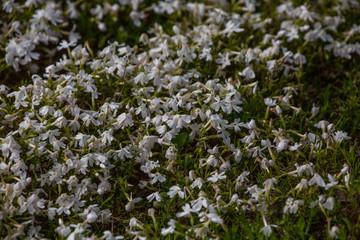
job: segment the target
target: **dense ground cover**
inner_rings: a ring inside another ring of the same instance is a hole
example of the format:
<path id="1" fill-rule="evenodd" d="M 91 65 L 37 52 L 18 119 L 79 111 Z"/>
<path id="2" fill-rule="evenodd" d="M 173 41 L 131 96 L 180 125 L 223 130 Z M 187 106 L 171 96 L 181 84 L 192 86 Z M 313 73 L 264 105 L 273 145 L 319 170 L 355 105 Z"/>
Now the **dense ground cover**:
<path id="1" fill-rule="evenodd" d="M 359 131 L 360 120 L 359 104 L 360 4 L 354 0 L 332 1 L 167 1 L 47 1 L 37 0 L 17 1 L 2 1 L 0 56 L 0 207 L 0 236 L 6 239 L 56 238 L 61 239 L 242 239 L 323 239 L 327 238 L 354 239 L 360 234 Z"/>

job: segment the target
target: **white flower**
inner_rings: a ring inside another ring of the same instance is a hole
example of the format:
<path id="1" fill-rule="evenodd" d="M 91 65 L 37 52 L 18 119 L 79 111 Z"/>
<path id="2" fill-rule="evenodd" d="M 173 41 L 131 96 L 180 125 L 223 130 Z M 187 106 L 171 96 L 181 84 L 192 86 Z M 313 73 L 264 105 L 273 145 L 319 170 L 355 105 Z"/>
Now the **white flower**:
<path id="1" fill-rule="evenodd" d="M 183 212 L 177 213 L 176 216 L 179 217 L 188 217 L 192 214 L 190 213 L 194 211 L 193 210 L 187 202 L 185 205 L 185 206 L 182 207 Z"/>
<path id="2" fill-rule="evenodd" d="M 207 218 L 211 221 L 216 223 L 221 224 L 223 223 L 223 221 L 220 216 L 219 216 L 215 213 L 208 213 L 210 214 L 206 214 Z"/>
<path id="3" fill-rule="evenodd" d="M 55 230 L 60 236 L 64 237 L 68 236 L 71 232 L 71 228 L 68 226 L 67 226 L 64 224 L 62 219 L 60 217 L 59 220 L 59 225 Z"/>
<path id="4" fill-rule="evenodd" d="M 242 72 L 242 76 L 243 76 L 248 79 L 252 79 L 255 78 L 255 75 L 254 71 L 250 68 L 252 67 L 246 67 Z"/>
<path id="5" fill-rule="evenodd" d="M 175 231 L 176 225 L 175 227 L 176 221 L 174 219 L 170 219 L 169 223 L 168 221 L 168 226 L 170 227 L 166 228 L 162 228 L 161 230 L 161 234 L 164 236 L 168 235 L 169 234 L 174 233 Z"/>
<path id="6" fill-rule="evenodd" d="M 296 143 L 294 145 L 289 147 L 290 152 L 291 151 L 296 151 L 301 145 L 302 147 L 302 144 Z"/>
<path id="7" fill-rule="evenodd" d="M 118 129 L 120 129 L 118 128 L 124 129 L 124 127 L 131 126 L 133 126 L 133 122 L 131 114 L 127 113 L 124 113 L 120 114 L 117 118 L 115 123 L 113 123 L 113 124 L 117 130 Z"/>
<path id="8" fill-rule="evenodd" d="M 340 231 L 338 227 L 337 226 L 333 226 L 329 231 L 329 237 L 331 238 L 335 238 L 339 237 L 337 235 Z"/>
<path id="9" fill-rule="evenodd" d="M 305 190 L 303 189 L 307 189 L 308 185 L 308 183 L 307 179 L 303 179 L 305 178 L 301 179 L 300 184 L 299 182 L 295 188 L 296 189 L 300 191 Z"/>
<path id="10" fill-rule="evenodd" d="M 240 22 L 235 22 L 231 20 L 226 23 L 226 28 L 222 31 L 220 32 L 227 35 L 227 37 L 231 37 L 230 36 L 233 32 L 237 32 L 238 33 L 244 31 L 244 29 L 243 28 L 239 28 L 240 24 Z"/>
<path id="11" fill-rule="evenodd" d="M 180 198 L 184 199 L 185 195 L 185 192 L 181 191 L 180 187 L 176 186 L 172 186 L 167 194 L 167 196 L 168 194 L 170 198 L 174 198 L 177 195 L 179 195 Z"/>
<path id="12" fill-rule="evenodd" d="M 329 197 L 326 201 L 325 203 L 321 204 L 323 208 L 329 210 L 333 210 L 335 202 L 334 198 L 333 197 Z"/>
<path id="13" fill-rule="evenodd" d="M 319 113 L 320 107 L 316 107 L 314 103 L 313 106 L 311 110 L 312 116 L 315 116 Z"/>
<path id="14" fill-rule="evenodd" d="M 144 164 L 146 165 L 142 165 L 140 168 L 142 171 L 146 173 L 150 173 L 150 172 L 152 169 L 160 167 L 159 162 L 160 161 L 153 162 L 155 161 L 149 161 Z"/>
<path id="15" fill-rule="evenodd" d="M 104 145 L 108 145 L 112 143 L 111 142 L 115 139 L 114 138 L 112 134 L 113 130 L 111 129 L 106 131 L 104 131 L 101 135 L 102 140 L 101 138 L 101 140 Z"/>
<path id="16" fill-rule="evenodd" d="M 283 212 L 285 214 L 289 213 L 291 214 L 295 214 L 298 210 L 299 205 L 303 205 L 304 203 L 305 202 L 301 200 L 297 200 L 293 201 L 293 198 L 288 198 L 286 202 L 286 206 L 284 207 Z"/>
<path id="17" fill-rule="evenodd" d="M 329 122 L 325 120 L 322 120 L 317 123 L 313 125 L 318 128 L 323 130 L 324 132 L 325 130 L 329 124 Z"/>
<path id="18" fill-rule="evenodd" d="M 218 161 L 215 156 L 211 154 L 206 160 L 206 163 L 205 164 L 215 167 L 218 167 L 219 166 Z"/>
<path id="19" fill-rule="evenodd" d="M 108 62 L 107 61 L 107 66 L 110 66 L 106 68 L 105 67 L 106 71 L 110 74 L 113 74 L 115 70 L 117 70 L 116 74 L 121 77 L 122 76 L 124 75 L 125 71 L 126 60 L 123 58 L 116 55 L 112 55 L 112 60 Z"/>
<path id="20" fill-rule="evenodd" d="M 76 46 L 76 42 L 72 42 L 72 41 L 69 42 L 65 40 L 62 40 L 57 48 L 57 50 L 67 49 L 68 48 Z"/>
<path id="21" fill-rule="evenodd" d="M 149 79 L 149 77 L 142 72 L 140 72 L 134 79 L 134 83 L 136 84 L 140 83 L 144 85 L 148 83 Z"/>
<path id="22" fill-rule="evenodd" d="M 195 49 L 192 47 L 190 48 L 188 44 L 184 43 L 183 42 L 181 50 L 179 50 L 178 49 L 177 54 L 179 58 L 175 61 L 177 62 L 181 62 L 179 61 L 184 60 L 189 63 L 196 57 L 196 54 L 194 52 Z"/>
<path id="23" fill-rule="evenodd" d="M 217 113 L 219 110 L 221 106 L 221 108 L 224 112 L 228 112 L 227 111 L 226 109 L 228 104 L 226 100 L 224 99 L 220 99 L 220 97 L 219 96 L 215 96 L 214 99 L 215 100 L 211 105 L 211 106 Z"/>
<path id="24" fill-rule="evenodd" d="M 132 19 L 135 26 L 140 27 L 141 25 L 141 20 L 145 18 L 145 14 L 143 12 L 139 12 L 133 11 L 130 14 L 131 19 Z"/>
<path id="25" fill-rule="evenodd" d="M 176 148 L 171 146 L 171 147 L 168 148 L 165 154 L 165 157 L 170 160 L 176 160 L 176 155 L 177 157 L 176 152 Z"/>
<path id="26" fill-rule="evenodd" d="M 272 99 L 268 97 L 264 99 L 265 104 L 268 106 L 272 107 L 276 106 L 277 99 L 276 101 L 276 99 Z"/>
<path id="27" fill-rule="evenodd" d="M 267 64 L 267 69 L 270 71 L 274 70 L 274 69 L 276 65 L 276 60 L 270 60 L 266 62 Z"/>
<path id="28" fill-rule="evenodd" d="M 270 191 L 270 190 L 275 188 L 275 186 L 278 182 L 276 178 L 268 178 L 270 179 L 265 180 L 263 184 L 264 185 L 264 189 L 266 193 L 267 196 L 268 194 Z"/>
<path id="29" fill-rule="evenodd" d="M 142 137 L 144 138 L 140 141 L 139 146 L 139 148 L 151 149 L 153 146 L 156 141 L 157 143 L 158 138 L 157 136 L 147 135 L 145 136 Z"/>
<path id="30" fill-rule="evenodd" d="M 193 207 L 194 212 L 199 212 L 202 208 L 203 206 L 206 210 L 208 208 L 209 204 L 208 200 L 205 196 L 206 194 L 202 191 L 200 191 L 199 196 L 200 197 L 196 199 L 191 201 L 192 209 Z"/>
<path id="31" fill-rule="evenodd" d="M 147 196 L 147 200 L 150 202 L 154 200 L 155 198 L 157 202 L 161 202 L 162 200 L 162 199 L 158 191 L 156 192 L 155 192 Z"/>
<path id="32" fill-rule="evenodd" d="M 346 164 L 344 164 L 342 169 L 341 170 L 340 174 L 347 174 L 349 169 L 349 166 Z"/>
<path id="33" fill-rule="evenodd" d="M 322 187 L 325 187 L 325 183 L 321 176 L 316 173 L 315 173 L 313 177 L 310 179 L 309 184 L 311 186 L 315 184 L 315 182 L 318 186 Z"/>
<path id="34" fill-rule="evenodd" d="M 245 181 L 249 181 L 250 180 L 246 177 L 250 175 L 250 172 L 246 171 L 245 171 L 239 175 L 236 180 L 236 182 L 242 185 Z"/>
<path id="35" fill-rule="evenodd" d="M 338 183 L 339 182 L 334 180 L 336 179 L 330 174 L 328 174 L 329 183 L 325 185 L 325 190 L 327 190 L 332 187 L 337 185 Z"/>
<path id="36" fill-rule="evenodd" d="M 221 69 L 223 69 L 227 66 L 231 65 L 229 58 L 229 54 L 227 51 L 225 55 L 221 54 L 223 53 L 218 53 L 218 54 L 220 58 L 216 59 L 216 61 L 214 61 L 218 64 L 221 64 L 221 66 L 222 64 Z"/>
<path id="37" fill-rule="evenodd" d="M 191 121 L 191 115 L 174 115 L 172 119 L 167 121 L 168 126 L 171 128 L 177 128 L 181 129 L 182 127 L 186 127 Z"/>
<path id="38" fill-rule="evenodd" d="M 114 240 L 123 239 L 125 238 L 121 235 L 116 236 L 114 237 L 113 233 L 111 231 L 107 230 L 103 232 L 103 238 L 105 238 L 105 240 Z"/>
<path id="39" fill-rule="evenodd" d="M 130 229 L 132 229 L 136 227 L 139 223 L 139 221 L 134 217 L 130 219 L 129 224 Z"/>
<path id="40" fill-rule="evenodd" d="M 197 178 L 192 184 L 191 186 L 193 190 L 195 187 L 199 187 L 197 188 L 201 189 L 204 182 L 204 180 L 200 178 Z"/>
<path id="41" fill-rule="evenodd" d="M 275 112 L 279 117 L 282 113 L 282 110 L 280 106 L 276 105 L 275 108 Z"/>
<path id="42" fill-rule="evenodd" d="M 54 107 L 50 106 L 44 106 L 40 108 L 39 111 L 40 115 L 45 116 L 49 115 L 53 115 L 54 111 L 55 113 Z"/>
<path id="43" fill-rule="evenodd" d="M 74 137 L 74 139 L 79 141 L 79 145 L 82 147 L 84 147 L 87 143 L 88 145 L 88 141 L 90 137 L 90 136 L 85 134 L 79 133 Z"/>
<path id="44" fill-rule="evenodd" d="M 140 202 L 143 199 L 139 197 L 134 199 L 132 197 L 132 192 L 129 199 L 128 198 L 129 202 L 126 204 L 125 209 L 127 211 L 129 211 L 133 209 L 136 203 Z"/>
<path id="45" fill-rule="evenodd" d="M 99 213 L 98 222 L 103 223 L 104 223 L 108 222 L 110 217 L 112 214 L 110 210 L 108 209 L 104 209 L 106 210 L 100 210 Z"/>
<path id="46" fill-rule="evenodd" d="M 289 140 L 282 138 L 280 138 L 280 140 L 277 145 L 276 148 L 277 151 L 280 152 L 287 149 L 289 141 Z"/>
<path id="47" fill-rule="evenodd" d="M 242 157 L 242 153 L 240 149 L 236 149 L 233 154 L 234 156 L 235 162 L 238 163 L 241 161 Z"/>
<path id="48" fill-rule="evenodd" d="M 338 131 L 334 133 L 336 134 L 335 135 L 334 138 L 335 142 L 339 143 L 343 141 L 341 140 L 348 140 L 352 138 L 348 136 L 347 137 L 347 133 L 342 131 Z"/>
<path id="49" fill-rule="evenodd" d="M 200 60 L 201 59 L 205 58 L 206 61 L 212 61 L 211 48 L 204 48 L 203 47 L 202 52 L 199 56 Z"/>
<path id="50" fill-rule="evenodd" d="M 271 224 L 273 225 L 266 225 L 259 231 L 261 232 L 267 237 L 269 237 L 271 235 L 272 231 L 272 227 L 277 227 L 279 226 L 275 225 Z"/>
<path id="51" fill-rule="evenodd" d="M 47 132 L 40 135 L 41 139 L 44 140 L 49 139 L 49 141 L 52 145 L 56 139 L 55 137 L 61 136 L 60 135 L 59 130 L 57 129 L 53 130 L 48 130 Z"/>
<path id="52" fill-rule="evenodd" d="M 92 223 L 96 221 L 98 217 L 98 215 L 95 211 L 91 211 L 87 214 L 86 218 L 90 224 L 91 223 Z"/>
<path id="53" fill-rule="evenodd" d="M 161 173 L 157 172 L 155 174 L 149 173 L 149 177 L 153 178 L 150 181 L 151 184 L 155 184 L 157 181 L 162 182 L 166 181 L 166 178 Z"/>
<path id="54" fill-rule="evenodd" d="M 308 163 L 310 164 L 306 164 L 304 165 L 298 166 L 298 164 L 295 164 L 296 168 L 297 168 L 296 172 L 300 175 L 302 175 L 304 172 L 309 175 L 313 175 L 312 163 Z"/>
<path id="55" fill-rule="evenodd" d="M 207 178 L 207 182 L 208 181 L 215 183 L 219 180 L 225 179 L 226 177 L 225 172 L 221 172 L 219 175 L 218 172 L 215 172 L 212 176 Z"/>

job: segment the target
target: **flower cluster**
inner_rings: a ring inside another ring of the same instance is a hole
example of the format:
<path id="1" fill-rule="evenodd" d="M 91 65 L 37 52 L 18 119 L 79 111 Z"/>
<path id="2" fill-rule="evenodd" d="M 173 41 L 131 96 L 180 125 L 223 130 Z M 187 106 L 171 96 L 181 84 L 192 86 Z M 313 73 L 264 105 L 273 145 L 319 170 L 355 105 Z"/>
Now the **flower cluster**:
<path id="1" fill-rule="evenodd" d="M 64 1 L 57 1 L 29 0 L 25 1 L 11 0 L 3 0 L 1 6 L 2 13 L 0 20 L 1 26 L 0 39 L 0 46 L 5 49 L 4 59 L 7 65 L 19 71 L 24 64 L 31 71 L 35 73 L 39 70 L 39 63 L 34 60 L 39 60 L 40 54 L 43 61 L 54 58 L 58 51 L 76 46 L 81 38 L 81 33 L 92 30 L 83 28 L 81 27 L 95 25 L 95 35 L 101 35 L 110 28 L 115 26 L 118 28 L 129 29 L 129 22 L 136 27 L 140 27 L 148 16 L 154 13 L 163 14 L 171 14 L 180 6 L 180 1 L 176 0 L 171 2 L 148 5 L 141 0 L 132 1 L 128 0 L 111 1 L 74 1 L 70 0 Z M 124 24 L 123 19 L 131 19 L 128 23 Z M 81 39 L 87 41 L 90 39 Z"/>
<path id="2" fill-rule="evenodd" d="M 241 215 L 262 219 L 263 225 L 256 231 L 268 237 L 275 231 L 283 238 L 283 220 L 318 211 L 326 220 L 317 226 L 325 229 L 329 237 L 336 237 L 340 228 L 331 222 L 341 200 L 339 192 L 350 192 L 354 177 L 347 163 L 322 169 L 321 161 L 329 155 L 337 155 L 350 137 L 328 121 L 318 118 L 319 107 L 314 106 L 310 111 L 303 111 L 298 104 L 302 85 L 293 83 L 294 76 L 305 70 L 308 63 L 306 52 L 297 51 L 303 44 L 333 52 L 328 57 L 349 59 L 360 53 L 360 43 L 347 43 L 359 32 L 356 25 L 344 34 L 336 30 L 345 20 L 341 14 L 349 8 L 359 7 L 355 0 L 332 5 L 333 16 L 323 16 L 307 5 L 294 6 L 290 0 L 276 7 L 277 16 L 273 18 L 264 17 L 256 11 L 261 5 L 255 1 L 239 1 L 239 13 L 229 13 L 219 7 L 191 2 L 183 5 L 181 1 L 163 1 L 150 5 L 155 14 L 185 14 L 194 23 L 185 29 L 178 23 L 167 29 L 158 23 L 141 35 L 137 47 L 114 41 L 95 54 L 88 45 L 77 44 L 80 39 L 73 29 L 66 40 L 56 33 L 57 26 L 66 23 L 65 14 L 56 2 L 26 1 L 24 6 L 10 0 L 3 3 L 3 10 L 10 14 L 32 7 L 35 13 L 29 22 L 30 28 L 18 21 L 6 26 L 7 38 L 14 37 L 6 45 L 6 63 L 16 68 L 40 57 L 34 48 L 47 40 L 58 44 L 57 49 L 65 48 L 69 51 L 53 64 L 47 66 L 43 74 L 32 74 L 32 83 L 13 90 L 0 84 L 0 206 L 0 235 L 6 238 L 42 238 L 121 239 L 126 236 L 141 239 L 161 238 L 171 234 L 186 239 L 220 239 L 228 232 L 233 219 Z M 106 14 L 116 12 L 120 5 L 132 6 L 130 17 L 138 27 L 146 15 L 137 9 L 142 1 L 121 1 L 115 4 L 98 4 L 90 12 L 99 22 L 99 31 L 107 31 L 101 21 Z M 79 14 L 70 0 L 68 18 L 77 18 Z M 276 91 L 270 92 L 266 90 L 277 79 Z M 250 40 L 259 34 L 264 37 L 259 42 Z"/>

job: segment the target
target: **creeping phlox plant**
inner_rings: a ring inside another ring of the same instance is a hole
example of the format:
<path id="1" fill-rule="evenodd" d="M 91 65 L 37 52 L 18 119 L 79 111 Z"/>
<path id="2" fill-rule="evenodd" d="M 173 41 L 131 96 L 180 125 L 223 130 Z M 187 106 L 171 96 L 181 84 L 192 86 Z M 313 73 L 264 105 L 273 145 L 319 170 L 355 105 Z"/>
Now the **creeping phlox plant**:
<path id="1" fill-rule="evenodd" d="M 156 14 L 179 14 L 186 17 L 166 28 L 157 23 L 139 37 L 138 45 L 130 46 L 113 40 L 95 54 L 88 44 L 78 44 L 80 37 L 75 31 L 63 33 L 60 25 L 77 17 L 76 5 L 82 2 L 68 2 L 69 12 L 59 10 L 60 3 L 41 1 L 20 2 L 3 0 L 3 8 L 9 19 L 23 12 L 29 13 L 30 21 L 21 20 L 3 24 L 3 42 L 6 46 L 6 62 L 16 69 L 42 57 L 34 50 L 46 39 L 56 36 L 54 49 L 67 49 L 57 62 L 47 66 L 43 73 L 31 75 L 32 82 L 13 90 L 0 84 L 0 235 L 7 239 L 59 238 L 74 239 L 120 239 L 124 238 L 147 239 L 239 239 L 252 235 L 257 238 L 272 237 L 279 238 L 308 237 L 315 233 L 322 238 L 346 237 L 350 229 L 339 217 L 348 213 L 349 200 L 346 196 L 353 194 L 357 176 L 346 161 L 354 151 L 345 143 L 351 137 L 326 120 L 319 118 L 320 105 L 304 111 L 301 105 L 302 78 L 309 62 L 306 55 L 319 47 L 330 61 L 341 61 L 359 57 L 360 45 L 356 40 L 360 29 L 356 24 L 345 30 L 341 26 L 347 22 L 345 12 L 360 8 L 357 1 L 318 1 L 312 6 L 285 1 L 275 7 L 270 3 L 243 1 L 231 4 L 232 12 L 227 11 L 229 4 L 221 7 L 215 3 L 184 3 L 180 1 L 162 1 L 151 4 L 149 8 Z M 99 21 L 99 30 L 106 31 L 101 24 L 102 17 L 113 10 L 101 6 L 132 5 L 130 17 L 139 27 L 145 15 L 133 10 L 146 4 L 141 1 L 121 1 L 96 6 L 91 12 Z M 257 11 L 271 6 L 277 14 L 272 17 Z M 326 7 L 328 16 L 315 11 Z"/>
<path id="2" fill-rule="evenodd" d="M 252 29 L 263 35 L 263 44 L 271 43 L 278 46 L 283 40 L 287 43 L 296 42 L 296 46 L 320 40 L 327 51 L 332 51 L 334 55 L 349 59 L 353 53 L 360 54 L 360 44 L 350 40 L 360 32 L 360 25 L 353 24 L 338 32 L 338 27 L 342 28 L 347 19 L 342 13 L 349 9 L 358 8 L 359 4 L 356 0 L 334 1 L 319 1 L 312 6 L 301 5 L 296 7 L 291 1 L 287 1 L 277 6 L 273 3 L 261 3 L 254 0 L 232 1 L 229 6 L 226 1 L 212 1 L 232 11 L 230 20 L 223 18 L 228 14 L 221 9 L 211 5 L 207 6 L 203 3 L 184 2 L 180 0 L 164 1 L 131 0 L 105 1 L 54 1 L 32 0 L 21 1 L 9 0 L 2 0 L 2 12 L 0 20 L 1 27 L 0 38 L 1 54 L 1 70 L 6 69 L 8 65 L 18 72 L 22 64 L 33 72 L 37 72 L 39 67 L 35 60 L 52 60 L 58 51 L 76 46 L 82 36 L 86 36 L 82 41 L 102 41 L 97 45 L 103 45 L 106 38 L 101 37 L 105 32 L 105 37 L 115 40 L 119 38 L 130 39 L 129 32 L 135 32 L 143 23 L 145 31 L 154 20 L 162 20 L 167 18 L 157 19 L 155 15 L 164 15 L 171 19 L 178 20 L 186 12 L 192 12 L 192 19 L 188 24 L 200 24 L 206 15 L 217 23 L 226 24 L 223 34 L 230 36 L 233 32 L 238 33 L 242 31 L 239 26 Z M 276 16 L 268 16 L 260 11 L 256 12 L 256 8 L 272 8 L 276 6 Z M 315 11 L 320 8 L 330 15 L 323 16 Z M 346 16 L 350 19 L 357 18 L 356 14 Z M 210 49 L 204 49 L 203 54 L 207 53 Z M 210 16 L 208 10 L 212 8 Z"/>
<path id="3" fill-rule="evenodd" d="M 138 0 L 134 1 L 127 0 L 111 1 L 73 1 L 69 0 L 63 1 L 25 0 L 27 1 L 2 0 L 2 10 L 0 19 L 1 29 L 0 35 L 1 57 L 1 69 L 7 69 L 6 64 L 18 72 L 24 64 L 31 72 L 37 72 L 39 68 L 38 63 L 44 63 L 36 60 L 43 60 L 48 59 L 49 62 L 56 57 L 57 52 L 67 48 L 76 46 L 82 36 L 86 38 L 82 41 L 94 41 L 99 39 L 99 37 L 104 35 L 109 38 L 128 38 L 123 33 L 129 31 L 133 31 L 140 27 L 143 21 L 147 19 L 151 22 L 152 18 L 150 16 L 156 13 L 170 15 L 181 5 L 179 0 L 159 4 L 149 1 Z M 118 29 L 109 34 L 109 29 Z M 105 38 L 100 37 L 101 41 L 105 41 Z"/>

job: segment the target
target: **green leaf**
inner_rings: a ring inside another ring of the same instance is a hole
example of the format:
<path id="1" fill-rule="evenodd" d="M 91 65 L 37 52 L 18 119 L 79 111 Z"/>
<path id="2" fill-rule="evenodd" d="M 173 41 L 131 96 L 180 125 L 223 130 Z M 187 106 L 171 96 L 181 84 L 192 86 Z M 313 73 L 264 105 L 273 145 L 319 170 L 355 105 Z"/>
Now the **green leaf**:
<path id="1" fill-rule="evenodd" d="M 181 132 L 183 133 L 179 133 L 172 141 L 172 143 L 177 144 L 179 148 L 182 148 L 185 144 L 186 143 L 188 138 L 188 134 L 185 132 Z"/>

